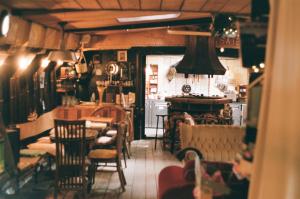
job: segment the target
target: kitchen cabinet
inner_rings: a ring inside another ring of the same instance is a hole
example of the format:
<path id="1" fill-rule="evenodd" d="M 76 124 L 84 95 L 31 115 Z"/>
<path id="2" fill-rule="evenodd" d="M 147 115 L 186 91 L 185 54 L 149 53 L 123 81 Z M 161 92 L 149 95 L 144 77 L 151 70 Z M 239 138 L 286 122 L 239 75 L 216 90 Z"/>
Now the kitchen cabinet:
<path id="1" fill-rule="evenodd" d="M 145 104 L 145 127 L 148 128 L 156 128 L 156 115 L 159 114 L 166 114 L 168 113 L 167 106 L 167 102 L 163 101 L 165 100 L 153 99 L 146 99 Z M 160 119 L 159 124 L 159 128 L 162 128 L 162 122 Z"/>

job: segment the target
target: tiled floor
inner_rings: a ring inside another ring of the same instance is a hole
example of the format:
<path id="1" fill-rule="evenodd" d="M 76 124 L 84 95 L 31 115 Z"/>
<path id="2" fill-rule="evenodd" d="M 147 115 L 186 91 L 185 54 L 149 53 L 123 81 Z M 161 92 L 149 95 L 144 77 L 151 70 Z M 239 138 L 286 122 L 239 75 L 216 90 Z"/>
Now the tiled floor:
<path id="1" fill-rule="evenodd" d="M 114 173 L 115 168 L 111 167 L 97 173 L 96 178 L 96 182 L 92 189 L 92 190 L 88 197 L 90 199 L 153 199 L 157 198 L 157 181 L 160 170 L 165 167 L 171 165 L 180 165 L 181 163 L 171 154 L 167 151 L 162 151 L 160 143 L 155 151 L 154 149 L 154 140 L 140 140 L 132 142 L 131 151 L 131 159 L 127 159 L 127 168 L 124 168 L 124 173 L 127 181 L 126 190 L 125 192 L 121 192 L 119 179 L 116 171 Z M 30 182 L 22 188 L 18 194 L 4 197 L 6 199 L 53 199 L 53 178 L 51 177 L 40 176 L 39 183 L 37 184 Z M 69 192 L 61 194 L 59 198 L 63 198 L 67 199 L 74 198 L 78 198 L 76 193 Z"/>

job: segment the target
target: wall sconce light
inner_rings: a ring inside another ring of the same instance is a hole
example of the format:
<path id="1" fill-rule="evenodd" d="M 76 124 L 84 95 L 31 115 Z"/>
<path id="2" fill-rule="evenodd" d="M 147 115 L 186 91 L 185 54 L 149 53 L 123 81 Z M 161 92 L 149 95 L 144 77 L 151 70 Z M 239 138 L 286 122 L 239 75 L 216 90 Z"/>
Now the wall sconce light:
<path id="1" fill-rule="evenodd" d="M 5 61 L 8 56 L 8 54 L 4 54 L 0 53 L 0 67 L 3 65 Z"/>
<path id="2" fill-rule="evenodd" d="M 24 70 L 28 68 L 28 67 L 32 62 L 35 56 L 34 54 L 29 54 L 31 55 L 23 56 L 19 57 L 18 62 L 19 68 L 22 70 Z"/>
<path id="3" fill-rule="evenodd" d="M 50 62 L 51 61 L 47 58 L 43 58 L 45 59 L 42 59 L 41 64 L 42 69 L 43 68 L 47 68 Z"/>
<path id="4" fill-rule="evenodd" d="M 65 63 L 61 60 L 58 60 L 56 61 L 57 65 L 58 66 L 64 65 L 62 64 Z"/>
<path id="5" fill-rule="evenodd" d="M 8 11 L 7 10 L 3 10 L 1 13 L 0 18 L 0 32 L 1 36 L 7 36 L 10 26 L 10 16 Z"/>

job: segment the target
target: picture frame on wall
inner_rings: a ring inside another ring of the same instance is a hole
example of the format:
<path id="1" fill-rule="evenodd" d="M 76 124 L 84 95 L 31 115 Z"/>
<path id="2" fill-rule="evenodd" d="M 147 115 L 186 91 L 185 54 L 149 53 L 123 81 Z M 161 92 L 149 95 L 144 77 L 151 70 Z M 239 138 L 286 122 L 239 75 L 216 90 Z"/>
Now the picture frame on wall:
<path id="1" fill-rule="evenodd" d="M 127 51 L 125 50 L 121 50 L 123 51 L 118 51 L 117 54 L 117 58 L 118 62 L 126 62 L 127 60 Z"/>

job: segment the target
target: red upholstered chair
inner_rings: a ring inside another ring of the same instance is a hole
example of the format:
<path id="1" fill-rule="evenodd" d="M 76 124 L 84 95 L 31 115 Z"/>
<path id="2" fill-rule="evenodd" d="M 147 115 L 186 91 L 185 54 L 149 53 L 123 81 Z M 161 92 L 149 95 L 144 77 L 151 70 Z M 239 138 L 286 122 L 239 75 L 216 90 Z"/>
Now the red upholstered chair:
<path id="1" fill-rule="evenodd" d="M 161 171 L 159 175 L 158 190 L 158 199 L 193 199 L 193 198 L 194 180 L 189 180 L 185 175 L 186 171 L 185 167 L 173 166 L 168 166 Z"/>
<path id="2" fill-rule="evenodd" d="M 193 191 L 195 184 L 194 161 L 187 161 L 183 167 L 177 166 L 170 166 L 166 167 L 160 171 L 158 181 L 158 199 L 193 199 Z M 191 148 L 187 148 L 182 150 L 177 154 L 177 158 L 180 160 L 184 159 L 187 151 L 193 151 L 197 153 L 200 159 L 202 159 L 202 155 L 197 149 Z"/>

